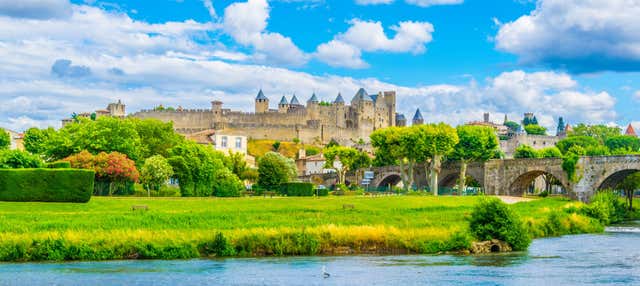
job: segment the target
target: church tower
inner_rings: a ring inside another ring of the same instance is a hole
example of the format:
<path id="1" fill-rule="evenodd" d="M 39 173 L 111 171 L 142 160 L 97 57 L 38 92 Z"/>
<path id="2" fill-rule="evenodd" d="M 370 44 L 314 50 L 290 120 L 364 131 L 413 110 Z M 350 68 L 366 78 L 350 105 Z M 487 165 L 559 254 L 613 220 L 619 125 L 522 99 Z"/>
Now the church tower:
<path id="1" fill-rule="evenodd" d="M 424 124 L 424 120 L 421 113 L 420 109 L 418 108 L 412 120 L 412 125 L 419 125 Z"/>

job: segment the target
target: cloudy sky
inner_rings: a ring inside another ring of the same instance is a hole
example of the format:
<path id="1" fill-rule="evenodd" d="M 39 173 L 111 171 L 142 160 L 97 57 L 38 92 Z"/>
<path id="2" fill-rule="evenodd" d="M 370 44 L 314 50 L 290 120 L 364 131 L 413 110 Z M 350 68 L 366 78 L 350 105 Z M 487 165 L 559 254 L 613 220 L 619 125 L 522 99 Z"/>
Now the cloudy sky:
<path id="1" fill-rule="evenodd" d="M 304 101 L 314 92 L 323 100 L 333 100 L 339 91 L 349 99 L 361 86 L 371 93 L 383 90 L 397 90 L 400 111 L 410 117 L 420 107 L 426 121 L 443 121 L 454 124 L 481 118 L 483 112 L 491 112 L 497 122 L 505 115 L 519 120 L 524 112 L 535 112 L 543 125 L 554 129 L 559 115 L 571 123 L 586 122 L 624 125 L 639 120 L 640 86 L 640 0 L 268 0 L 231 1 L 227 0 L 70 1 L 66 0 L 0 0 L 0 126 L 20 131 L 30 127 L 60 126 L 59 120 L 73 113 L 104 108 L 108 103 L 121 99 L 129 112 L 158 105 L 209 108 L 211 99 L 223 100 L 227 107 L 252 111 L 254 98 L 261 87 L 274 105 L 281 96 L 295 94 Z"/>

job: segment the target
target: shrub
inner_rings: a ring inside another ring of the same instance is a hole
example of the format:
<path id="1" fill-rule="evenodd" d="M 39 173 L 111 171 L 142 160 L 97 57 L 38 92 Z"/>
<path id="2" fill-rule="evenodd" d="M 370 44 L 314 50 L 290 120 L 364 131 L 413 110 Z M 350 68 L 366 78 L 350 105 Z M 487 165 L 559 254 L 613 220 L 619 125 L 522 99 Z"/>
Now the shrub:
<path id="1" fill-rule="evenodd" d="M 237 176 L 227 169 L 219 169 L 214 176 L 213 185 L 213 195 L 217 197 L 239 197 L 241 193 L 244 189 L 244 185 Z"/>
<path id="2" fill-rule="evenodd" d="M 496 239 L 507 242 L 515 251 L 528 249 L 531 240 L 523 224 L 508 205 L 497 199 L 482 199 L 474 208 L 470 220 L 470 229 L 472 234 L 479 240 L 487 240 Z"/>
<path id="3" fill-rule="evenodd" d="M 225 236 L 220 232 L 218 232 L 212 241 L 200 244 L 198 248 L 201 255 L 206 256 L 210 256 L 214 255 L 218 257 L 231 256 L 236 254 L 235 250 L 233 246 Z"/>
<path id="4" fill-rule="evenodd" d="M 326 188 L 324 188 L 322 189 L 319 188 L 315 190 L 317 196 L 328 196 L 329 194 L 329 190 Z"/>
<path id="5" fill-rule="evenodd" d="M 71 168 L 71 166 L 70 162 L 64 161 L 57 161 L 55 162 L 54 162 L 46 164 L 47 169 L 48 168 L 55 169 L 66 169 Z"/>
<path id="6" fill-rule="evenodd" d="M 623 221 L 627 215 L 627 209 L 624 203 L 617 194 L 611 191 L 599 191 L 592 199 L 589 205 L 586 206 L 581 209 L 584 214 L 600 221 L 603 225 L 607 225 Z"/>
<path id="7" fill-rule="evenodd" d="M 36 155 L 31 154 L 27 152 L 18 150 L 7 150 L 3 151 L 0 151 L 0 169 L 6 169 L 29 168 L 40 168 L 44 167 L 43 161 Z"/>
<path id="8" fill-rule="evenodd" d="M 64 202 L 88 202 L 92 194 L 94 181 L 94 171 L 89 170 L 67 169 L 9 169 L 5 170 L 0 170 L 0 201 L 19 201 Z"/>
<path id="9" fill-rule="evenodd" d="M 530 146 L 526 145 L 522 145 L 518 147 L 517 147 L 515 151 L 514 158 L 539 158 L 538 153 L 535 149 Z"/>
<path id="10" fill-rule="evenodd" d="M 314 185 L 310 183 L 296 182 L 291 182 L 289 183 L 281 184 L 280 188 L 280 192 L 282 195 L 293 196 L 314 196 Z"/>

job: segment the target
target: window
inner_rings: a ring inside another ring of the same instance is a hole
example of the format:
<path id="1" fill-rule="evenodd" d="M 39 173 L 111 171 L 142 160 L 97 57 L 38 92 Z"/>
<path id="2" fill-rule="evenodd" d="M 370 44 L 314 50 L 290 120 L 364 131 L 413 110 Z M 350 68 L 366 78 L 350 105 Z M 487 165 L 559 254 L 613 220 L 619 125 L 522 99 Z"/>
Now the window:
<path id="1" fill-rule="evenodd" d="M 235 140 L 235 148 L 237 149 L 241 149 L 242 147 L 242 138 L 240 137 L 236 137 Z"/>
<path id="2" fill-rule="evenodd" d="M 223 148 L 227 148 L 227 136 L 223 136 L 221 139 L 221 147 Z"/>

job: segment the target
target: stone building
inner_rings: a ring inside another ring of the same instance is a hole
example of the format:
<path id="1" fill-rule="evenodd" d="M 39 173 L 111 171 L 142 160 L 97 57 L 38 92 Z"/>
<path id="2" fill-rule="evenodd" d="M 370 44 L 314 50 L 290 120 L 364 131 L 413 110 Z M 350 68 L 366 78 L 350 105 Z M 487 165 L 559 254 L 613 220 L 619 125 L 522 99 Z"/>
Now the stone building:
<path id="1" fill-rule="evenodd" d="M 94 112 L 85 112 L 74 114 L 71 118 L 67 118 L 62 120 L 62 126 L 72 122 L 78 117 L 91 118 L 97 118 L 105 116 L 117 117 L 124 118 L 126 115 L 126 106 L 119 100 L 115 103 L 109 103 L 106 109 L 95 110 Z"/>
<path id="2" fill-rule="evenodd" d="M 154 118 L 167 122 L 172 121 L 177 132 L 187 135 L 198 132 L 211 129 L 228 134 L 243 136 L 253 139 L 269 139 L 285 141 L 290 141 L 296 138 L 305 143 L 316 143 L 327 144 L 332 138 L 342 144 L 348 145 L 361 139 L 368 143 L 370 133 L 377 129 L 396 125 L 396 91 L 387 91 L 369 95 L 362 87 L 356 93 L 348 105 L 340 93 L 332 103 L 320 102 L 314 93 L 303 106 L 295 94 L 289 101 L 284 95 L 279 101 L 276 109 L 271 109 L 269 98 L 260 90 L 255 99 L 255 112 L 251 113 L 226 109 L 221 101 L 213 101 L 210 109 L 183 109 L 143 110 L 129 115 L 138 118 Z"/>

